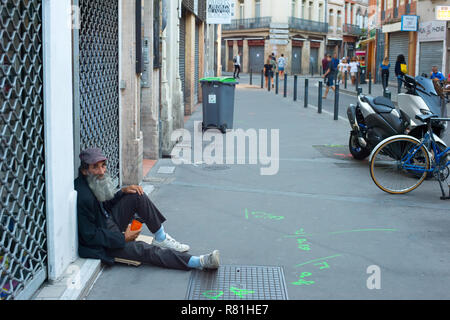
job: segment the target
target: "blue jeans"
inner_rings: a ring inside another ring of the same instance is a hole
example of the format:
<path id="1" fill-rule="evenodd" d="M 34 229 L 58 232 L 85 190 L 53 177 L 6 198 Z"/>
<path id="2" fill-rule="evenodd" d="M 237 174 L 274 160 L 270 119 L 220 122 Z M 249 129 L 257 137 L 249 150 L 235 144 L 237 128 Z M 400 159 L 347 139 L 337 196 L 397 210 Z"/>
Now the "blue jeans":
<path id="1" fill-rule="evenodd" d="M 402 79 L 398 76 L 397 78 L 398 84 L 398 90 L 399 94 L 401 92 L 401 88 L 403 83 Z"/>

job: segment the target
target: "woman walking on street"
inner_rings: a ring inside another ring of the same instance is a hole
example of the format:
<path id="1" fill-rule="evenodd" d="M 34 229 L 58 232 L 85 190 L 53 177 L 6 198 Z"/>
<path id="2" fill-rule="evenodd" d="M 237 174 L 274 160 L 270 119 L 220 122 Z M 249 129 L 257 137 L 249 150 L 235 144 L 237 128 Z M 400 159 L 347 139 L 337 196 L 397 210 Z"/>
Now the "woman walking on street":
<path id="1" fill-rule="evenodd" d="M 387 87 L 388 87 L 389 71 L 390 65 L 388 57 L 385 57 L 383 60 L 382 64 L 380 66 L 381 79 L 382 79 L 383 92 L 386 91 Z"/>
<path id="2" fill-rule="evenodd" d="M 268 88 L 269 83 L 268 81 L 270 76 L 271 78 L 273 77 L 273 73 L 272 56 L 269 55 L 267 59 L 266 63 L 264 66 L 265 84 L 266 84 L 265 87 Z"/>
<path id="3" fill-rule="evenodd" d="M 398 91 L 400 94 L 401 90 L 402 84 L 403 83 L 402 79 L 406 73 L 407 71 L 407 67 L 404 55 L 400 54 L 401 55 L 398 55 L 395 66 L 395 74 L 397 78 L 398 84 Z"/>

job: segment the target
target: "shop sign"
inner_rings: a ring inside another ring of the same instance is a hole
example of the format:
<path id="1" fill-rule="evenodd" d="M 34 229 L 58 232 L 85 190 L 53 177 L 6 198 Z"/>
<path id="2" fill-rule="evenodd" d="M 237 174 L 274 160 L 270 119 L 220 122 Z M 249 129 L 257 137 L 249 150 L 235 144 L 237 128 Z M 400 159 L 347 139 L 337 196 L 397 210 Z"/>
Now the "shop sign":
<path id="1" fill-rule="evenodd" d="M 401 19 L 401 31 L 417 31 L 418 27 L 418 16 L 416 15 L 403 15 Z"/>
<path id="2" fill-rule="evenodd" d="M 430 21 L 426 22 L 421 22 L 419 26 L 418 35 L 418 39 L 420 42 L 429 41 L 435 41 L 444 40 L 446 35 L 446 22 L 444 21 Z"/>

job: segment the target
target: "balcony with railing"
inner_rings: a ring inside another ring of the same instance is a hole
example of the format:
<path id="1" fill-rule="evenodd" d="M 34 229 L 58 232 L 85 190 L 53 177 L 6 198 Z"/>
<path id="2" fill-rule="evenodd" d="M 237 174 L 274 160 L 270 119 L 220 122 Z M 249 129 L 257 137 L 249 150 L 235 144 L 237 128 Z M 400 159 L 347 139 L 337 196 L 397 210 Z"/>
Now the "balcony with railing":
<path id="1" fill-rule="evenodd" d="M 343 27 L 343 33 L 348 35 L 359 36 L 363 34 L 363 32 L 361 28 L 359 26 L 351 24 L 344 24 Z"/>
<path id="2" fill-rule="evenodd" d="M 225 30 L 240 30 L 251 29 L 266 28 L 270 28 L 270 24 L 272 19 L 272 17 L 256 17 L 258 18 L 237 19 L 233 19 L 230 24 L 226 24 L 222 25 L 222 29 Z"/>
<path id="3" fill-rule="evenodd" d="M 327 23 L 299 18 L 293 17 L 289 17 L 289 28 L 304 31 L 327 33 L 328 31 L 328 23 Z"/>

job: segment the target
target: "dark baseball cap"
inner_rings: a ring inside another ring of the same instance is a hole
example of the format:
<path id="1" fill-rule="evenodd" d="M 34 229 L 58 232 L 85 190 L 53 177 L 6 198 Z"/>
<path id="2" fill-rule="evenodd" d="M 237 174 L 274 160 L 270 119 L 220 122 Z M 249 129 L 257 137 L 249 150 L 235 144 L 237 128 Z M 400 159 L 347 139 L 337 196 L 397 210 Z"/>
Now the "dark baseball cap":
<path id="1" fill-rule="evenodd" d="M 79 156 L 82 162 L 86 163 L 87 164 L 95 164 L 102 161 L 106 161 L 107 159 L 99 148 L 90 148 L 81 152 Z"/>

